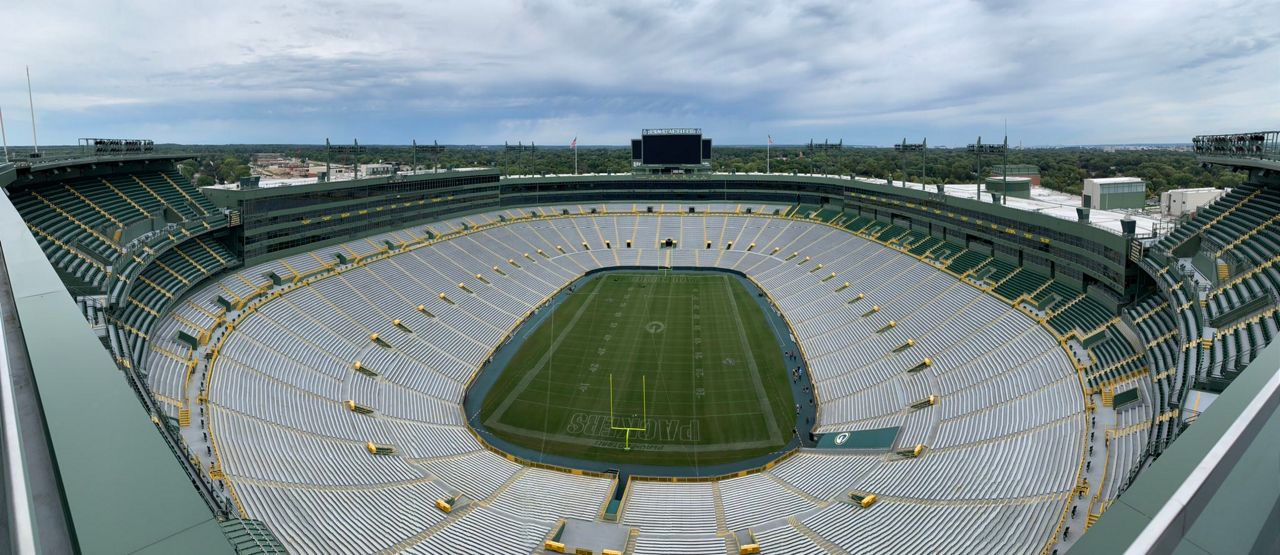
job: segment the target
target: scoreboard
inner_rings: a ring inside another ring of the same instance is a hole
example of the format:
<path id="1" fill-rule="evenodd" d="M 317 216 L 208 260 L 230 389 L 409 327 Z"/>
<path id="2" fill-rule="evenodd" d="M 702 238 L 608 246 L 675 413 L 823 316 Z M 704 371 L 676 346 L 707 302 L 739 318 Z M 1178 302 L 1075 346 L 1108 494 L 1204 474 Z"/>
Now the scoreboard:
<path id="1" fill-rule="evenodd" d="M 703 139 L 701 129 L 694 128 L 670 128 L 668 129 L 644 129 L 640 139 L 633 139 L 631 143 L 633 162 L 646 166 L 677 166 L 700 165 L 708 162 L 711 157 L 711 139 Z"/>

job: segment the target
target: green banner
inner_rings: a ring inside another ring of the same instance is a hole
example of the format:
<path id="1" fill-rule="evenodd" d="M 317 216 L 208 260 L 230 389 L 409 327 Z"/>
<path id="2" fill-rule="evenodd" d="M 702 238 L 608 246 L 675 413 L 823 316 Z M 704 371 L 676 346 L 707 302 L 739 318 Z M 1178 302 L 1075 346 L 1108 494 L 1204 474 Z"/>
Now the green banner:
<path id="1" fill-rule="evenodd" d="M 876 429 L 824 433 L 818 438 L 817 448 L 824 449 L 887 449 L 891 448 L 898 433 L 900 426 Z"/>

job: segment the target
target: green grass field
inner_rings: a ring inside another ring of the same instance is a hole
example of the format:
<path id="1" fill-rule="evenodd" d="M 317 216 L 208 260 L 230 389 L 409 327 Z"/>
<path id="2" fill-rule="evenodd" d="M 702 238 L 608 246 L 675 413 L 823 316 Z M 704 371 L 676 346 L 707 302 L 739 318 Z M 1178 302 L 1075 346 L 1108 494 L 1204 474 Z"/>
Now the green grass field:
<path id="1" fill-rule="evenodd" d="M 481 420 L 493 434 L 530 449 L 583 459 L 631 464 L 690 466 L 726 463 L 775 451 L 790 441 L 795 415 L 788 374 L 776 339 L 756 299 L 736 277 L 717 273 L 614 272 L 599 275 L 582 285 L 525 339 L 482 403 Z M 626 450 L 627 432 L 614 428 L 639 428 L 630 433 L 630 450 Z"/>

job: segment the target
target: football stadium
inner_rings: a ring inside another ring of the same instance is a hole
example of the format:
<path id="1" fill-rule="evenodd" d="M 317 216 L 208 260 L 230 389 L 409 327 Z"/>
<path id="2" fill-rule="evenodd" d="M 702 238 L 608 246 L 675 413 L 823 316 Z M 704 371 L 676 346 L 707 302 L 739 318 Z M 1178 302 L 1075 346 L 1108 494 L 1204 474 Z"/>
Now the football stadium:
<path id="1" fill-rule="evenodd" d="M 378 176 L 196 186 L 176 168 L 187 155 L 159 153 L 150 141 L 92 139 L 73 155 L 10 159 L 0 167 L 0 287 L 6 522 L 12 545 L 47 553 L 307 553 L 696 554 L 1200 552 L 1207 541 L 1243 553 L 1274 540 L 1280 458 L 1280 344 L 1280 131 L 1198 136 L 1192 142 L 1198 161 L 1246 173 L 1244 184 L 1205 201 L 1175 225 L 1130 212 L 1089 207 L 1091 199 L 1051 200 L 991 184 L 930 185 L 864 176 L 711 172 L 712 144 L 698 129 L 648 129 L 632 145 L 633 172 L 624 174 L 506 176 L 494 169 L 424 170 L 412 166 Z"/>

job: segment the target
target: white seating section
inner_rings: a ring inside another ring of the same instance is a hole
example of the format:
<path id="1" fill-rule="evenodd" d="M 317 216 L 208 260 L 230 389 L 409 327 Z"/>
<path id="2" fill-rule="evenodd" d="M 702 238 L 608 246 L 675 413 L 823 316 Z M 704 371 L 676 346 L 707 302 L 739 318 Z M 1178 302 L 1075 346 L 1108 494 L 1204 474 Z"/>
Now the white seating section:
<path id="1" fill-rule="evenodd" d="M 726 527 L 730 530 L 740 530 L 790 516 L 814 507 L 814 503 L 787 489 L 768 473 L 760 473 L 726 480 L 717 483 L 720 489 Z"/>
<path id="2" fill-rule="evenodd" d="M 407 548 L 405 552 L 434 555 L 456 555 L 460 553 L 531 553 L 535 548 L 540 547 L 544 538 L 551 529 L 551 523 L 533 522 L 498 511 L 480 507 L 467 511 L 463 516 L 421 542 Z"/>
<path id="3" fill-rule="evenodd" d="M 794 527 L 788 524 L 784 524 L 773 528 L 756 532 L 755 539 L 761 548 L 761 553 L 767 555 L 827 555 L 829 551 L 821 547 L 811 538 L 806 536 Z"/>
<path id="4" fill-rule="evenodd" d="M 741 205 L 698 205 L 694 216 L 683 205 L 642 203 L 512 209 L 461 217 L 314 251 L 238 271 L 195 293 L 158 324 L 146 362 L 149 385 L 159 397 L 182 400 L 188 348 L 173 338 L 178 329 L 195 335 L 221 312 L 217 296 L 232 301 L 270 283 L 268 271 L 284 279 L 338 263 L 333 253 L 366 254 L 415 238 L 508 221 L 417 248 L 297 287 L 258 308 L 227 336 L 213 367 L 208 411 L 222 466 L 249 516 L 264 521 L 293 552 L 362 552 L 386 549 L 425 553 L 458 553 L 461 545 L 483 545 L 486 553 L 532 552 L 560 518 L 597 519 L 615 485 L 612 480 L 523 467 L 485 450 L 466 428 L 460 406 L 468 379 L 512 328 L 558 289 L 590 269 L 629 265 L 717 267 L 742 271 L 762 286 L 792 325 L 806 356 L 820 406 L 817 432 L 903 426 L 896 447 L 928 446 L 924 457 L 804 450 L 763 473 L 704 483 L 631 482 L 620 522 L 640 528 L 635 553 L 725 553 L 729 532 L 756 530 L 764 553 L 821 553 L 821 540 L 854 552 L 1036 552 L 1052 536 L 1079 467 L 1085 423 L 1083 402 L 1073 365 L 1050 333 L 1012 307 L 908 255 L 822 223 L 733 213 Z M 464 496 L 471 504 L 449 516 L 434 510 L 434 499 Z M 875 492 L 882 500 L 870 510 L 848 505 L 850 490 Z M 368 441 L 395 446 L 393 456 L 371 456 L 364 447 Z M 371 417 L 350 412 L 341 404 L 349 398 L 376 411 Z M 351 371 L 355 360 L 380 374 L 376 379 Z M 938 405 L 913 411 L 910 405 L 933 394 Z M 1113 449 L 1130 449 L 1145 437 L 1136 433 Z M 926 356 L 934 362 L 922 372 L 907 373 Z M 667 237 L 679 242 L 677 250 L 656 248 Z M 752 212 L 771 215 L 775 207 L 760 205 Z M 374 332 L 391 348 L 370 342 Z M 915 346 L 895 352 L 910 337 Z M 176 415 L 177 403 L 160 405 Z"/>
<path id="5" fill-rule="evenodd" d="M 552 521 L 565 517 L 570 517 L 588 521 L 597 519 L 607 496 L 612 490 L 613 480 L 576 475 L 550 470 L 531 468 L 520 476 L 492 501 L 492 506 L 512 514 Z"/>
<path id="6" fill-rule="evenodd" d="M 802 520 L 802 524 L 825 540 L 850 553 L 940 553 L 973 554 L 1039 553 L 1054 531 L 1066 494 L 1048 500 L 1015 504 L 989 505 L 931 505 L 906 502 L 886 503 L 865 511 L 846 504 L 834 504 Z M 769 545 L 762 543 L 762 553 L 768 553 Z"/>
<path id="7" fill-rule="evenodd" d="M 623 523 L 643 529 L 659 530 L 665 533 L 715 535 L 718 528 L 716 519 L 715 500 L 712 482 L 682 484 L 635 481 L 630 486 Z"/>
<path id="8" fill-rule="evenodd" d="M 636 543 L 633 553 L 637 555 L 722 555 L 726 553 L 725 539 L 714 537 L 701 537 L 661 536 L 647 535 L 642 533 Z"/>

